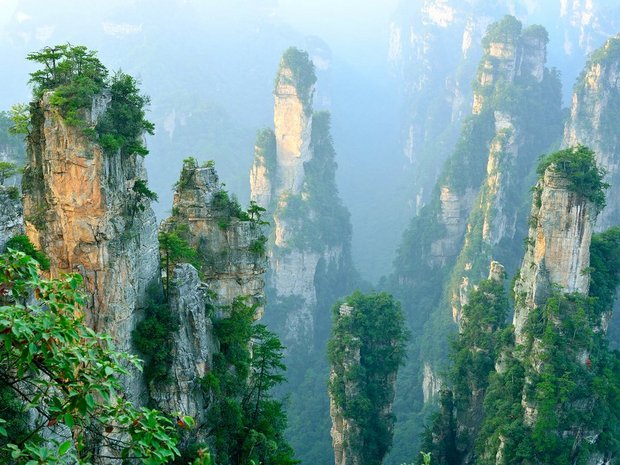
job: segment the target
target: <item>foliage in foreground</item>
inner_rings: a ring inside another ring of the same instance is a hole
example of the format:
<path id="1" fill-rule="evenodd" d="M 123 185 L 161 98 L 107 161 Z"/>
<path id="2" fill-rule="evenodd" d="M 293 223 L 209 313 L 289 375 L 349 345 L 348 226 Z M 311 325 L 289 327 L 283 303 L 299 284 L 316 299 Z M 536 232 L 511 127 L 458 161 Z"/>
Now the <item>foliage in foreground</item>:
<path id="1" fill-rule="evenodd" d="M 0 256 L 0 391 L 3 397 L 13 399 L 13 415 L 8 417 L 6 409 L 0 409 L 0 457 L 4 463 L 27 464 L 87 464 L 94 460 L 91 443 L 103 444 L 120 457 L 137 459 L 143 464 L 157 465 L 166 463 L 178 455 L 175 428 L 171 420 L 154 410 L 135 407 L 125 399 L 118 377 L 127 374 L 127 366 L 141 367 L 135 357 L 115 350 L 108 336 L 97 334 L 84 324 L 84 299 L 78 290 L 82 282 L 80 275 L 67 275 L 61 279 L 47 280 L 40 278 L 36 261 L 23 253 L 14 251 Z M 27 413 L 32 413 L 29 424 L 13 424 Z M 191 417 L 185 421 L 191 424 Z"/>

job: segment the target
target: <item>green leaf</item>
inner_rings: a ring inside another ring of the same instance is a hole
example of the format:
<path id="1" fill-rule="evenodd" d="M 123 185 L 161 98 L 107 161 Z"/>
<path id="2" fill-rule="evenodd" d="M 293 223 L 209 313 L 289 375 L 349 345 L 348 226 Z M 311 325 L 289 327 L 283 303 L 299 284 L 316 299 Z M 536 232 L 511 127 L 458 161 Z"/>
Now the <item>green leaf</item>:
<path id="1" fill-rule="evenodd" d="M 93 409 L 95 406 L 95 401 L 92 395 L 91 394 L 87 394 L 85 397 L 85 399 L 87 406 L 91 409 Z"/>
<path id="2" fill-rule="evenodd" d="M 64 421 L 65 423 L 70 429 L 74 427 L 74 421 L 73 416 L 69 413 L 65 413 L 64 417 Z"/>
<path id="3" fill-rule="evenodd" d="M 58 450 L 58 455 L 61 456 L 65 455 L 72 445 L 70 440 L 67 440 L 61 444 Z"/>

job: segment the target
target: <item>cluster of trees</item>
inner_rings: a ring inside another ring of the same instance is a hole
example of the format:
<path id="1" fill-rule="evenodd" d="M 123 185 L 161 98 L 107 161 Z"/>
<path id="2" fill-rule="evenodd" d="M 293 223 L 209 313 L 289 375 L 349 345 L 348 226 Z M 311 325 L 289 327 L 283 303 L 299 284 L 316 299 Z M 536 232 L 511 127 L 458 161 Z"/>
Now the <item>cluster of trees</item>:
<path id="1" fill-rule="evenodd" d="M 132 77 L 120 71 L 110 76 L 109 72 L 97 57 L 96 53 L 83 46 L 75 46 L 65 44 L 44 48 L 40 51 L 27 54 L 27 59 L 38 64 L 42 67 L 29 75 L 35 98 L 40 100 L 46 92 L 52 92 L 49 102 L 59 109 L 67 123 L 81 128 L 85 134 L 96 139 L 108 155 L 119 153 L 125 156 L 137 154 L 145 156 L 148 152 L 141 138 L 144 133 L 154 134 L 154 125 L 145 118 L 145 110 L 150 101 L 148 97 L 140 94 L 137 81 Z M 96 121 L 86 121 L 87 111 L 91 109 L 94 98 L 103 95 L 110 98 L 105 113 Z M 25 113 L 29 109 L 23 108 L 14 119 L 22 132 L 29 130 Z M 39 111 L 35 104 L 29 111 Z"/>
<path id="2" fill-rule="evenodd" d="M 356 290 L 352 295 L 335 305 L 332 311 L 334 319 L 331 338 L 328 343 L 328 353 L 332 374 L 329 386 L 330 397 L 345 418 L 355 425 L 346 432 L 351 436 L 345 438 L 346 446 L 354 450 L 364 464 L 381 464 L 392 443 L 392 435 L 395 418 L 391 413 L 397 369 L 404 362 L 406 342 L 408 336 L 402 311 L 399 303 L 386 293 L 365 295 Z M 360 429 L 359 437 L 354 436 L 356 427 Z"/>
<path id="3" fill-rule="evenodd" d="M 108 454 L 152 465 L 167 463 L 180 454 L 176 446 L 178 433 L 172 419 L 155 410 L 135 407 L 125 399 L 118 377 L 127 373 L 127 366 L 142 367 L 137 357 L 116 351 L 109 337 L 96 333 L 84 323 L 84 297 L 79 290 L 82 281 L 80 275 L 68 275 L 60 279 L 47 280 L 40 277 L 38 262 L 22 252 L 10 251 L 0 256 L 0 352 L 0 393 L 5 402 L 0 410 L 0 457 L 4 463 L 87 464 Z M 105 446 L 95 450 L 88 446 L 95 440 Z"/>

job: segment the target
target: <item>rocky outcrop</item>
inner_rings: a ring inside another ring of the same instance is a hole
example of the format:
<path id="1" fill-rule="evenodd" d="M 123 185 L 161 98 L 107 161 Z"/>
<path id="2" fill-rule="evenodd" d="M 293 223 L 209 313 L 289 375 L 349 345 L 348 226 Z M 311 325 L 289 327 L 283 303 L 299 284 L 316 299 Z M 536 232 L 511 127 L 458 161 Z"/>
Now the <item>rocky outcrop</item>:
<path id="1" fill-rule="evenodd" d="M 312 127 L 312 96 L 314 92 L 313 86 L 305 91 L 299 88 L 299 77 L 295 76 L 292 68 L 293 64 L 283 63 L 279 71 L 274 92 L 274 123 L 276 140 L 278 173 L 278 181 L 275 192 L 278 196 L 284 192 L 295 195 L 300 192 L 304 179 L 304 164 L 312 158 L 310 147 L 310 138 Z"/>
<path id="2" fill-rule="evenodd" d="M 523 342 L 524 338 L 523 330 L 531 310 L 544 303 L 554 288 L 559 286 L 562 292 L 569 293 L 576 292 L 587 295 L 589 286 L 589 275 L 585 272 L 590 264 L 590 244 L 596 213 L 595 205 L 586 198 L 570 189 L 567 177 L 550 166 L 536 187 L 525 256 L 514 288 L 516 301 L 513 323 L 515 327 L 515 339 L 518 344 Z"/>
<path id="3" fill-rule="evenodd" d="M 267 266 L 265 238 L 258 217 L 251 218 L 246 212 L 241 210 L 239 203 L 225 191 L 211 162 L 199 167 L 193 159 L 188 159 L 184 163 L 180 178 L 175 191 L 172 210 L 173 214 L 162 226 L 163 230 L 178 231 L 198 253 L 197 261 L 202 280 L 214 294 L 215 304 L 225 306 L 231 305 L 234 299 L 240 296 L 245 296 L 249 305 L 257 305 L 257 316 L 262 315 L 264 303 L 264 275 Z"/>
<path id="4" fill-rule="evenodd" d="M 134 187 L 138 181 L 146 181 L 146 175 L 141 158 L 135 155 L 106 154 L 98 143 L 83 132 L 80 128 L 67 122 L 50 102 L 51 93 L 47 93 L 32 108 L 32 131 L 28 139 L 28 160 L 23 179 L 25 225 L 27 234 L 35 245 L 44 251 L 50 258 L 50 275 L 56 277 L 63 273 L 76 272 L 83 276 L 89 299 L 87 303 L 87 320 L 93 329 L 110 334 L 121 351 L 131 352 L 131 333 L 140 317 L 140 308 L 145 302 L 147 286 L 159 280 L 159 261 L 156 220 L 148 199 L 141 197 Z M 130 399 L 137 400 L 143 393 L 139 372 L 135 373 L 126 383 Z M 94 125 L 97 117 L 104 111 L 106 99 L 95 99 L 93 110 L 84 115 L 87 123 Z"/>
<path id="5" fill-rule="evenodd" d="M 21 195 L 16 187 L 7 187 L 0 185 L 0 251 L 4 250 L 7 240 L 16 235 L 24 233 L 23 216 L 23 211 Z"/>
<path id="6" fill-rule="evenodd" d="M 217 344 L 213 334 L 211 316 L 209 309 L 211 304 L 208 295 L 208 287 L 201 281 L 195 268 L 188 264 L 181 264 L 175 267 L 171 283 L 168 305 L 180 323 L 180 327 L 175 335 L 170 372 L 165 382 L 157 382 L 150 388 L 150 395 L 157 406 L 167 412 L 173 412 L 191 416 L 200 424 L 205 420 L 206 401 L 200 382 L 210 369 L 213 354 L 217 349 Z"/>
<path id="7" fill-rule="evenodd" d="M 273 229 L 268 286 L 272 291 L 271 304 L 294 300 L 295 305 L 287 305 L 286 313 L 274 324 L 283 329 L 282 337 L 286 345 L 312 347 L 318 319 L 317 310 L 323 293 L 325 305 L 331 305 L 332 293 L 319 289 L 317 282 L 328 282 L 327 270 L 334 274 L 348 271 L 350 264 L 349 244 L 350 227 L 346 210 L 341 206 L 335 183 L 334 152 L 329 133 L 329 114 L 325 112 L 313 114 L 312 107 L 315 80 L 314 67 L 307 53 L 291 48 L 284 53 L 276 79 L 274 94 L 274 131 L 267 129 L 258 134 L 251 176 L 252 200 L 268 210 Z M 328 211 L 333 205 L 335 212 Z"/>
<path id="8" fill-rule="evenodd" d="M 618 117 L 620 116 L 620 36 L 608 40 L 605 45 L 593 54 L 574 88 L 570 116 L 565 128 L 564 145 L 568 147 L 579 145 L 589 146 L 596 153 L 598 165 L 607 171 L 607 181 L 610 185 L 607 197 L 607 205 L 598 217 L 595 229 L 601 231 L 620 223 L 620 139 L 616 131 Z"/>
<path id="9" fill-rule="evenodd" d="M 357 291 L 334 308 L 334 324 L 329 342 L 330 380 L 329 388 L 332 443 L 336 465 L 381 465 L 387 452 L 391 447 L 395 418 L 392 413 L 397 372 L 404 353 L 404 319 L 399 305 L 386 293 L 365 296 Z"/>
<path id="10" fill-rule="evenodd" d="M 259 218 L 242 211 L 237 201 L 223 189 L 212 162 L 200 166 L 191 158 L 185 160 L 175 191 L 171 217 L 160 226 L 163 232 L 176 234 L 198 252 L 192 265 L 184 263 L 175 266 L 169 285 L 169 307 L 181 325 L 173 338 L 173 352 L 168 378 L 153 382 L 149 394 L 158 407 L 167 412 L 177 412 L 194 417 L 201 426 L 206 420 L 208 400 L 200 382 L 210 370 L 213 354 L 219 350 L 219 344 L 213 332 L 212 318 L 227 315 L 235 299 L 244 297 L 246 305 L 255 305 L 255 318 L 261 318 L 264 307 L 264 274 L 267 266 L 265 248 L 266 239 L 263 235 Z M 193 440 L 204 441 L 204 429 L 199 429 Z"/>
<path id="11" fill-rule="evenodd" d="M 364 463 L 362 453 L 362 448 L 363 440 L 361 427 L 354 420 L 347 418 L 341 405 L 338 405 L 333 395 L 330 395 L 330 414 L 332 421 L 331 433 L 336 465 L 361 465 Z M 360 347 L 361 345 L 359 337 L 352 337 L 347 352 L 343 355 L 342 368 L 345 374 L 356 369 L 360 366 Z M 360 388 L 356 383 L 345 383 L 345 392 L 343 393 L 346 399 L 352 399 L 359 394 Z M 342 316 L 350 316 L 353 308 L 346 304 L 340 305 L 339 314 Z M 329 377 L 332 384 L 335 380 L 337 375 L 333 368 Z"/>

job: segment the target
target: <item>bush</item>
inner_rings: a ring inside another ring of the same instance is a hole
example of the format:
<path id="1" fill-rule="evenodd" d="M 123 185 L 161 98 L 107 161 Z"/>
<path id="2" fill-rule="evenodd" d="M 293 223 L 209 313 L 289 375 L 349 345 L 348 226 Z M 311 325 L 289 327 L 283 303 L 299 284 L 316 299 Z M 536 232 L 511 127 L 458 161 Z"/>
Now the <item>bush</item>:
<path id="1" fill-rule="evenodd" d="M 6 242 L 6 248 L 22 252 L 37 261 L 42 270 L 48 271 L 50 268 L 50 259 L 46 254 L 39 250 L 37 250 L 35 246 L 26 235 L 15 235 Z"/>

